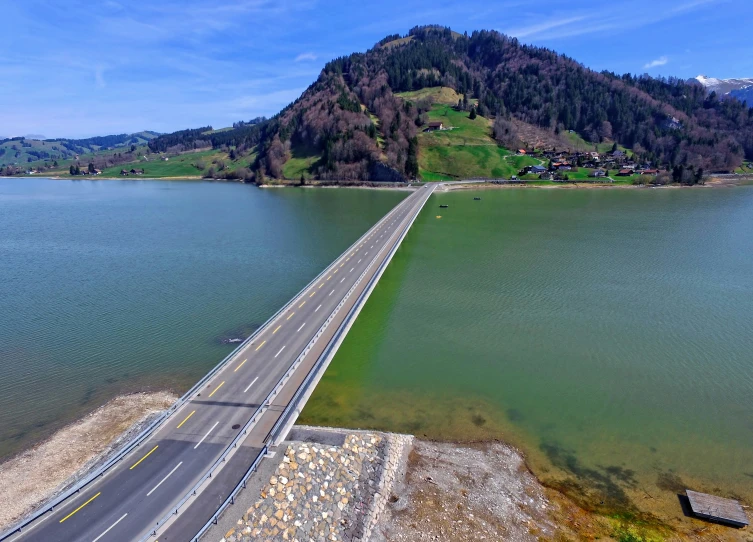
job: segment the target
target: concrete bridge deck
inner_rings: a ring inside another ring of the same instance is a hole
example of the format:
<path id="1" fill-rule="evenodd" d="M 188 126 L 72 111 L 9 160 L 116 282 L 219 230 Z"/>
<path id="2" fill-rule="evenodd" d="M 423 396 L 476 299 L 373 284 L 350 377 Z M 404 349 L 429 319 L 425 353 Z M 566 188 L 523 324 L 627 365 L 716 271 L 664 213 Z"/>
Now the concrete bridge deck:
<path id="1" fill-rule="evenodd" d="M 191 539 L 207 523 L 266 449 L 283 439 L 390 259 L 433 190 L 434 184 L 419 188 L 384 217 L 256 333 L 237 348 L 198 388 L 194 388 L 145 439 L 75 494 L 0 540 L 57 542 L 78 541 L 98 542 L 151 540 L 184 542 Z"/>

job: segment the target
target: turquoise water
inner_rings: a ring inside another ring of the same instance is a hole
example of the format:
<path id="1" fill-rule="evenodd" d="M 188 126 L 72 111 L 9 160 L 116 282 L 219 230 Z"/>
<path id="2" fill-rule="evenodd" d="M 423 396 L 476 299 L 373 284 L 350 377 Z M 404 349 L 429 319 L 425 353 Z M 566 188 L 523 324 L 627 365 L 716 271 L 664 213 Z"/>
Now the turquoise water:
<path id="1" fill-rule="evenodd" d="M 514 189 L 435 194 L 426 206 L 356 322 L 303 413 L 304 422 L 405 431 L 438 439 L 503 439 L 521 446 L 536 474 L 590 506 L 613 508 L 645 507 L 651 512 L 674 518 L 678 513 L 676 493 L 687 487 L 753 501 L 753 187 L 729 189 L 561 190 Z"/>
<path id="2" fill-rule="evenodd" d="M 71 181 L 0 178 L 0 368 L 0 458 L 8 456 L 121 392 L 136 390 L 169 388 L 181 393 L 232 350 L 220 338 L 246 335 L 262 323 L 403 197 L 404 192 L 359 190 L 261 189 L 243 184 L 157 181 Z"/>

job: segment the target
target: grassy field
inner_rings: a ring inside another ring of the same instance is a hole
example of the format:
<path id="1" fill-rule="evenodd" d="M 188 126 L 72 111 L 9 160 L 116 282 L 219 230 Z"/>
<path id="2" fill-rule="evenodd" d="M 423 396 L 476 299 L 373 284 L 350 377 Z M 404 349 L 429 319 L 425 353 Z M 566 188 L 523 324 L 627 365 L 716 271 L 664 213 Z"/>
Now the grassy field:
<path id="1" fill-rule="evenodd" d="M 586 151 L 593 151 L 594 149 L 601 154 L 612 152 L 613 142 L 607 141 L 597 144 L 590 143 L 584 140 L 580 135 L 575 132 L 564 131 L 560 133 L 560 137 L 574 148 L 577 150 Z M 621 145 L 618 145 L 618 150 L 625 152 L 628 156 L 632 156 L 632 151 Z"/>
<path id="2" fill-rule="evenodd" d="M 491 136 L 490 120 L 479 116 L 471 121 L 467 112 L 457 111 L 448 105 L 435 105 L 429 115 L 430 121 L 441 121 L 448 130 L 420 133 L 419 138 L 419 161 L 420 175 L 423 180 L 445 180 L 476 177 L 487 178 L 500 178 L 514 176 L 523 166 L 538 164 L 539 161 L 530 157 L 512 155 L 508 150 L 498 146 Z"/>
<path id="3" fill-rule="evenodd" d="M 321 159 L 321 155 L 316 149 L 298 146 L 294 146 L 291 151 L 291 158 L 283 165 L 283 175 L 285 179 L 299 180 L 302 175 L 306 178 L 310 178 L 312 174 L 311 171 L 312 166 Z"/>
<path id="4" fill-rule="evenodd" d="M 455 90 L 447 87 L 432 87 L 415 91 L 396 93 L 397 96 L 407 101 L 411 101 L 415 102 L 430 96 L 435 104 L 456 105 L 461 98 L 462 100 L 462 95 L 458 94 Z"/>
<path id="5" fill-rule="evenodd" d="M 132 162 L 118 165 L 105 169 L 102 173 L 103 177 L 119 177 L 121 169 L 144 169 L 144 176 L 149 178 L 172 177 L 198 177 L 202 176 L 202 171 L 196 167 L 196 163 L 203 162 L 207 168 L 213 165 L 213 161 L 223 160 L 230 168 L 231 164 L 228 158 L 227 154 L 216 150 L 198 151 L 171 157 L 167 162 L 155 157 L 148 161 Z"/>

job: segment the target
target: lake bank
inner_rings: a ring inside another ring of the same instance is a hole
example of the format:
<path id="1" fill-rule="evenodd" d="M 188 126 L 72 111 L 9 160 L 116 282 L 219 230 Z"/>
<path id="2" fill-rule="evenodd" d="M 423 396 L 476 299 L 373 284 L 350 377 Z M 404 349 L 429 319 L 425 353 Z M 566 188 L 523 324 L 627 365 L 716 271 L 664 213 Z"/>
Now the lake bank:
<path id="1" fill-rule="evenodd" d="M 333 428 L 296 426 L 275 459 L 266 460 L 235 502 L 207 534 L 207 539 L 230 542 L 290 531 L 304 539 L 329 527 L 318 517 L 323 513 L 333 518 L 329 534 L 359 530 L 371 533 L 367 540 L 419 541 L 448 540 L 473 542 L 480 539 L 538 540 L 542 539 L 695 540 L 700 533 L 720 540 L 747 541 L 748 530 L 737 530 L 686 517 L 680 526 L 663 524 L 659 517 L 595 513 L 583 508 L 566 493 L 541 483 L 529 468 L 526 456 L 513 446 L 496 440 L 481 442 L 438 442 L 390 433 Z M 177 398 L 170 393 L 159 393 L 123 395 L 54 434 L 50 439 L 0 465 L 0 493 L 3 497 L 0 531 L 104 462 Z M 277 491 L 294 498 L 276 499 Z"/>
<path id="2" fill-rule="evenodd" d="M 176 396 L 168 392 L 151 392 L 119 396 L 73 423 L 57 431 L 50 437 L 0 464 L 0 531 L 4 530 L 43 503 L 59 494 L 102 464 L 151 422 L 154 418 L 177 400 Z"/>

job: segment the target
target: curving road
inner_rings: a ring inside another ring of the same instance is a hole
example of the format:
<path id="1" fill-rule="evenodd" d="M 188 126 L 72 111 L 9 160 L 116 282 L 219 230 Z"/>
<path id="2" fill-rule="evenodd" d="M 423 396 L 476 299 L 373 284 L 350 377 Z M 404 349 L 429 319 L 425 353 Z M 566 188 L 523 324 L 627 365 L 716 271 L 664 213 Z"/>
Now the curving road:
<path id="1" fill-rule="evenodd" d="M 288 308 L 265 326 L 250 343 L 242 345 L 216 375 L 188 401 L 171 415 L 149 438 L 97 481 L 10 540 L 56 542 L 80 541 L 87 542 L 136 541 L 148 536 L 151 530 L 199 481 L 239 434 L 240 430 L 261 407 L 261 415 L 242 444 L 208 485 L 158 535 L 161 542 L 190 540 L 218 508 L 261 452 L 271 429 L 368 281 L 411 223 L 433 191 L 433 184 L 416 191 L 397 206 L 329 267 L 319 280 L 300 294 Z M 259 405 L 278 384 L 343 299 L 346 301 L 271 403 Z"/>

